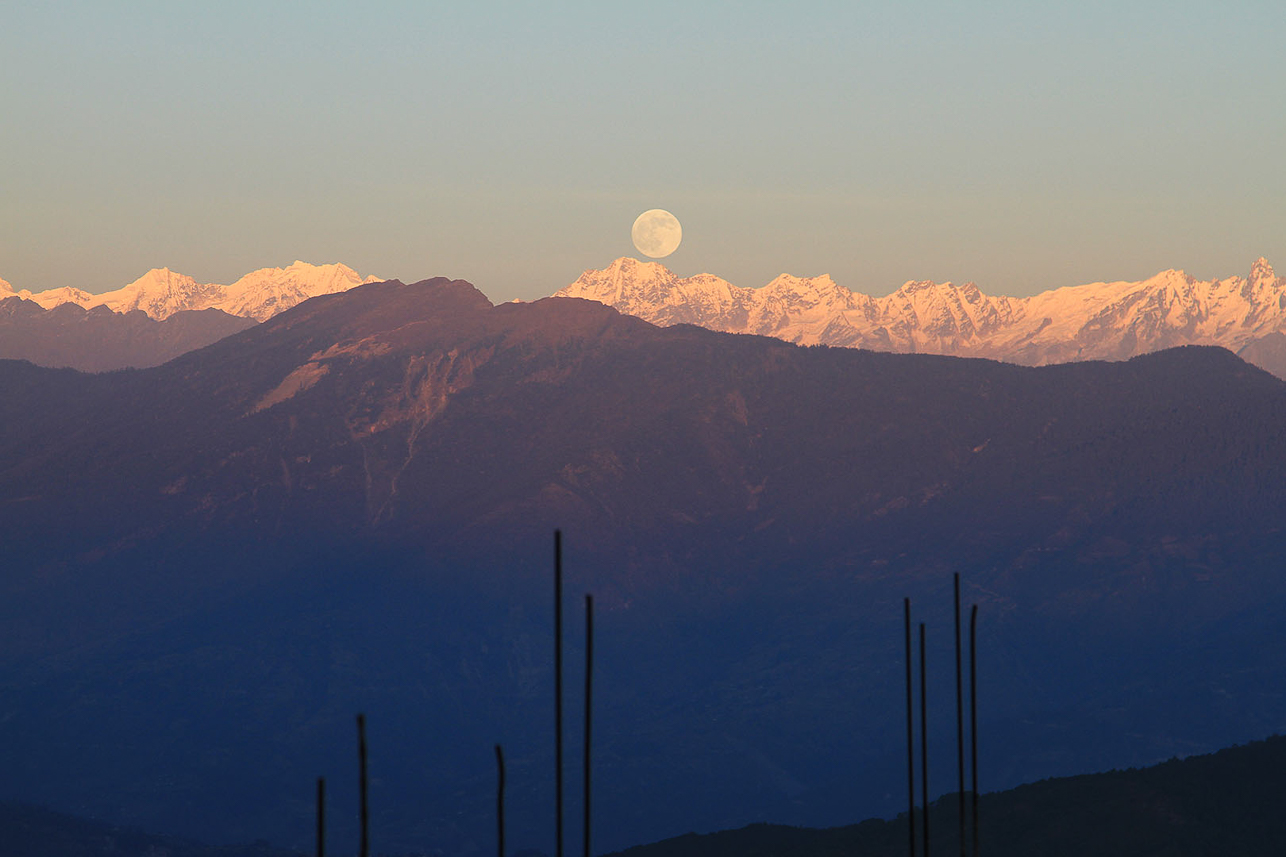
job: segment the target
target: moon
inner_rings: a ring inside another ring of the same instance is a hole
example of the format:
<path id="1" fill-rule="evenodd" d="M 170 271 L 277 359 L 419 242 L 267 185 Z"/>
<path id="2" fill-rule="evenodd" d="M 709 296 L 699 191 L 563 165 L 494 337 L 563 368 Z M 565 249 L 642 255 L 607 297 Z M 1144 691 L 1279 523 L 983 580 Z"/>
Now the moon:
<path id="1" fill-rule="evenodd" d="M 674 252 L 678 247 L 682 239 L 682 230 L 678 219 L 668 211 L 660 209 L 652 209 L 642 213 L 635 221 L 632 228 L 632 240 L 639 252 L 651 258 L 663 258 Z"/>

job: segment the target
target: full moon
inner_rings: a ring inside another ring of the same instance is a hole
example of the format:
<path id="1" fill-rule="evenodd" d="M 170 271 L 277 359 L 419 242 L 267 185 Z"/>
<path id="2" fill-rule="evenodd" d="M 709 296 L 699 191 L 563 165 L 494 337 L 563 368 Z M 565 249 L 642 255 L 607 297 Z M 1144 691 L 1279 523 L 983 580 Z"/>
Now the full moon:
<path id="1" fill-rule="evenodd" d="M 674 252 L 680 244 L 682 237 L 681 225 L 675 216 L 666 210 L 652 209 L 640 214 L 632 226 L 632 241 L 640 253 L 652 258 L 663 258 Z"/>

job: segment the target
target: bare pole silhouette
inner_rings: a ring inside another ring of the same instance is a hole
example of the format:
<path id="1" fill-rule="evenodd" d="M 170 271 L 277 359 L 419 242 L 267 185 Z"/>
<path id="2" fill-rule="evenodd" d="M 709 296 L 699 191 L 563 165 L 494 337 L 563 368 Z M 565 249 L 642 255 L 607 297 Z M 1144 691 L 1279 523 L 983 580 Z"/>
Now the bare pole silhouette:
<path id="1" fill-rule="evenodd" d="M 964 744 L 963 683 L 961 636 L 960 589 L 960 576 L 958 572 L 954 574 L 954 619 L 955 641 L 956 691 L 957 737 L 959 851 L 960 857 L 966 857 L 965 757 Z"/>
<path id="2" fill-rule="evenodd" d="M 359 713 L 357 718 L 359 765 L 359 779 L 360 857 L 369 857 L 369 849 L 367 751 L 364 715 Z"/>
<path id="3" fill-rule="evenodd" d="M 317 822 L 316 827 L 316 857 L 324 857 L 325 853 L 325 781 L 324 777 L 317 778 L 316 797 L 317 810 L 316 815 Z"/>
<path id="4" fill-rule="evenodd" d="M 556 857 L 564 857 L 564 842 L 563 825 L 564 821 L 563 802 L 564 787 L 563 782 L 562 665 L 562 554 L 561 531 L 556 529 L 554 535 L 555 566 L 554 585 L 554 638 L 555 720 L 556 811 Z"/>
<path id="5" fill-rule="evenodd" d="M 585 695 L 584 699 L 585 711 L 583 761 L 584 767 L 583 776 L 584 792 L 583 803 L 584 817 L 583 822 L 584 856 L 591 857 L 591 761 L 593 654 L 593 596 L 587 593 L 585 597 L 586 617 L 586 634 Z"/>
<path id="6" fill-rule="evenodd" d="M 970 624 L 970 701 L 971 751 L 972 831 L 973 857 L 978 857 L 979 851 L 978 769 L 977 738 L 976 634 L 978 610 L 978 605 L 974 604 L 971 609 Z"/>
<path id="7" fill-rule="evenodd" d="M 908 804 L 908 857 L 915 857 L 915 804 L 914 760 L 913 689 L 913 658 L 910 599 L 904 597 L 905 666 L 906 694 L 907 760 Z"/>
<path id="8" fill-rule="evenodd" d="M 501 744 L 496 744 L 494 749 L 497 763 L 497 771 L 498 775 L 497 786 L 497 851 L 498 857 L 504 857 L 505 851 L 505 819 L 504 815 L 505 803 L 505 793 L 506 777 L 503 750 Z"/>
<path id="9" fill-rule="evenodd" d="M 925 646 L 926 632 L 925 623 L 919 623 L 920 656 L 920 703 L 921 735 L 921 784 L 923 808 L 922 817 L 923 847 L 924 857 L 929 857 L 929 802 L 927 736 L 927 701 L 926 656 Z"/>

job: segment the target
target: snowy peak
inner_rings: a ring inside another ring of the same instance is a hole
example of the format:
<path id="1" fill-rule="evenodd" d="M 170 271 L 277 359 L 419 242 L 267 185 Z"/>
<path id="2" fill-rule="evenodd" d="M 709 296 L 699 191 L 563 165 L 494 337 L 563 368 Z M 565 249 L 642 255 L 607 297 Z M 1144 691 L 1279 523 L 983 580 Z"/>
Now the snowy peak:
<path id="1" fill-rule="evenodd" d="M 0 298 L 2 298 L 16 295 L 15 291 L 12 287 L 10 283 L 0 278 Z"/>
<path id="2" fill-rule="evenodd" d="M 61 287 L 34 294 L 27 290 L 23 290 L 17 293 L 23 298 L 34 302 L 46 309 L 52 309 L 63 304 L 70 303 L 76 304 L 87 308 L 92 305 L 96 296 L 72 287 Z"/>
<path id="3" fill-rule="evenodd" d="M 155 319 L 163 319 L 183 310 L 199 308 L 217 298 L 218 285 L 197 283 L 192 277 L 174 272 L 167 268 L 159 268 L 151 270 L 138 279 L 118 291 L 92 297 L 88 306 L 105 306 L 116 312 L 127 312 L 139 309 Z"/>
<path id="4" fill-rule="evenodd" d="M 606 269 L 585 271 L 574 283 L 557 292 L 556 296 L 590 299 L 615 307 L 625 313 L 639 316 L 663 325 L 684 323 L 705 324 L 705 319 L 724 317 L 737 302 L 737 289 L 718 277 L 703 274 L 681 279 L 660 263 L 639 261 L 627 256 L 614 261 Z"/>
<path id="5" fill-rule="evenodd" d="M 632 257 L 620 257 L 611 263 L 604 272 L 615 278 L 643 279 L 652 278 L 674 278 L 674 274 L 662 264 L 658 262 L 645 262 Z"/>
<path id="6" fill-rule="evenodd" d="M 338 263 L 317 266 L 298 260 L 286 268 L 264 268 L 244 276 L 225 289 L 225 296 L 218 307 L 231 314 L 255 318 L 262 321 L 309 298 L 344 291 L 365 283 L 379 281 L 376 277 L 363 277 L 348 266 Z"/>
<path id="7" fill-rule="evenodd" d="M 939 351 L 956 343 L 974 345 L 983 337 L 1015 322 L 1021 314 L 1010 298 L 986 296 L 972 281 L 958 287 L 953 282 L 910 281 L 885 298 L 878 301 L 886 328 L 893 336 L 893 341 L 903 341 L 905 350 L 924 351 Z"/>
<path id="8" fill-rule="evenodd" d="M 614 302 L 644 299 L 650 301 L 669 298 L 685 291 L 684 287 L 710 275 L 700 275 L 695 278 L 679 278 L 663 265 L 655 262 L 643 262 L 626 256 L 616 260 L 602 271 L 587 271 L 563 292 L 578 291 L 574 296 L 601 300 L 598 296 L 610 297 Z"/>
<path id="9" fill-rule="evenodd" d="M 73 303 L 86 308 L 101 306 L 117 312 L 142 311 L 154 319 L 162 320 L 180 311 L 216 308 L 235 315 L 263 321 L 312 297 L 343 291 L 365 283 L 379 281 L 377 277 L 364 277 L 344 264 L 314 265 L 297 260 L 287 268 L 264 268 L 243 276 L 231 285 L 200 283 L 193 278 L 164 267 L 153 269 L 120 290 L 94 295 L 72 288 L 55 289 L 33 294 L 25 291 L 18 294 L 48 309 L 66 303 Z"/>
<path id="10" fill-rule="evenodd" d="M 1277 279 L 1274 270 L 1266 258 L 1260 256 L 1252 266 L 1248 279 L 1249 283 L 1253 286 L 1266 282 L 1271 283 Z"/>
<path id="11" fill-rule="evenodd" d="M 1249 276 L 1202 282 L 1180 270 L 1166 270 L 1139 282 L 1103 282 L 1057 289 L 1026 298 L 987 295 L 971 281 L 961 285 L 913 279 L 880 299 L 846 289 L 826 275 L 802 279 L 785 273 L 761 288 L 740 288 L 710 274 L 680 279 L 658 263 L 646 263 L 620 258 L 603 271 L 588 271 L 557 295 L 594 299 L 658 324 L 693 323 L 721 331 L 772 335 L 796 343 L 863 347 L 877 350 L 979 356 L 1031 364 L 1087 359 L 1120 359 L 1180 344 L 1222 345 L 1236 351 L 1266 335 L 1286 331 L 1286 279 L 1278 278 L 1265 258 L 1255 261 Z"/>
<path id="12" fill-rule="evenodd" d="M 769 294 L 785 298 L 794 298 L 811 301 L 834 299 L 847 300 L 852 293 L 839 287 L 827 273 L 816 277 L 798 277 L 783 273 L 777 277 L 764 287 Z"/>

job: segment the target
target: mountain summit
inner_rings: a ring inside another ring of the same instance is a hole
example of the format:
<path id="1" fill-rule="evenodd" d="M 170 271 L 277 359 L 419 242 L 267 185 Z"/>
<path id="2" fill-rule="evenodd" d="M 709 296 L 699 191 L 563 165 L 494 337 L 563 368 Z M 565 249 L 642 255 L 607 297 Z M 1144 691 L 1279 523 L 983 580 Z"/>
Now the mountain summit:
<path id="1" fill-rule="evenodd" d="M 1276 279 L 1274 270 L 1266 258 L 1260 256 L 1252 266 L 1249 278 L 1249 282 L 1253 284 L 1257 284 L 1264 281 L 1272 281 Z"/>
<path id="2" fill-rule="evenodd" d="M 556 295 L 595 300 L 661 325 L 690 323 L 725 332 L 769 335 L 795 343 L 858 347 L 874 350 L 993 358 L 1029 365 L 1091 359 L 1119 360 L 1181 344 L 1218 345 L 1238 352 L 1268 335 L 1286 330 L 1286 279 L 1277 276 L 1265 258 L 1257 259 L 1247 276 L 1201 282 L 1179 270 L 1167 270 L 1140 282 L 1098 283 L 1062 288 L 1023 298 L 986 295 L 972 282 L 959 285 L 911 280 L 888 296 L 877 298 L 840 287 L 827 275 L 802 279 L 784 274 L 761 288 L 741 288 L 708 273 L 681 279 L 660 264 L 621 258 L 602 270 L 589 270 Z"/>
<path id="3" fill-rule="evenodd" d="M 121 289 L 96 295 L 68 287 L 33 293 L 24 290 L 16 294 L 47 309 L 71 302 L 87 309 L 103 305 L 116 312 L 142 311 L 154 319 L 163 320 L 178 312 L 188 310 L 219 309 L 230 314 L 263 321 L 312 297 L 344 291 L 365 283 L 380 281 L 376 276 L 363 277 L 351 268 L 340 263 L 317 265 L 297 261 L 285 268 L 263 268 L 247 274 L 230 285 L 199 283 L 192 277 L 163 268 L 153 269 Z"/>

